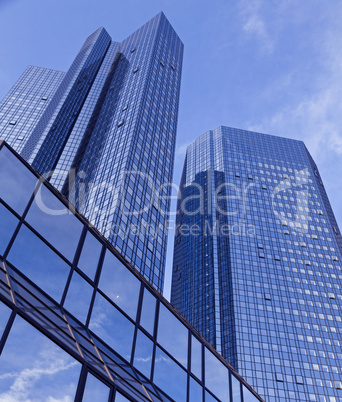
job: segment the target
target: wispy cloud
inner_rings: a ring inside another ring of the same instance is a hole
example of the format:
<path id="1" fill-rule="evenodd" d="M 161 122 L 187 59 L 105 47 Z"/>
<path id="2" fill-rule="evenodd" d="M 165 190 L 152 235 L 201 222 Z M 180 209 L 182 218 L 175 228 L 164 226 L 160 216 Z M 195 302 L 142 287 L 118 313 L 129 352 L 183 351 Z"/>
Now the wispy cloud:
<path id="1" fill-rule="evenodd" d="M 191 143 L 192 142 L 186 142 L 188 143 L 184 143 L 180 145 L 176 148 L 176 157 L 181 157 L 185 156 L 186 152 L 186 151 L 188 147 Z"/>
<path id="2" fill-rule="evenodd" d="M 37 397 L 38 391 L 35 387 L 39 385 L 37 384 L 44 376 L 51 376 L 61 372 L 66 371 L 78 364 L 76 361 L 67 361 L 56 354 L 50 351 L 49 356 L 44 356 L 43 352 L 35 361 L 27 362 L 30 367 L 17 372 L 6 373 L 0 376 L 0 380 L 7 380 L 13 378 L 13 383 L 10 385 L 9 390 L 0 394 L 0 402 L 30 401 L 32 397 Z M 66 395 L 61 399 L 55 399 L 55 398 L 46 396 L 48 402 L 72 402 L 72 396 Z M 67 385 L 64 393 L 68 394 Z"/>
<path id="3" fill-rule="evenodd" d="M 261 8 L 264 3 L 260 0 L 241 0 L 240 5 L 242 21 L 242 27 L 244 32 L 250 36 L 257 38 L 261 46 L 262 50 L 268 53 L 272 53 L 274 49 L 275 41 L 267 29 L 265 20 L 261 17 Z"/>
<path id="4" fill-rule="evenodd" d="M 323 41 L 320 51 L 321 57 L 324 61 L 322 69 L 317 71 L 316 75 L 312 77 L 311 86 L 310 90 L 296 94 L 289 103 L 285 104 L 272 115 L 266 116 L 262 121 L 257 124 L 251 124 L 249 128 L 255 130 L 304 140 L 313 156 L 316 160 L 321 162 L 331 154 L 342 155 L 342 105 L 341 101 L 342 95 L 342 41 L 327 35 Z M 287 91 L 293 84 L 289 79 Z M 340 34 L 342 38 L 342 28 Z"/>

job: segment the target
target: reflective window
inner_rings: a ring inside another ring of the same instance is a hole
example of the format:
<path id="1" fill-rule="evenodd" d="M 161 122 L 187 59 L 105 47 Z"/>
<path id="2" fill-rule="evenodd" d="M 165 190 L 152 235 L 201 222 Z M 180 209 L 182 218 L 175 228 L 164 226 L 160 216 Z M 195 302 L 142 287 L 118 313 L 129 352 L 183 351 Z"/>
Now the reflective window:
<path id="1" fill-rule="evenodd" d="M 217 399 L 212 396 L 207 390 L 205 393 L 205 402 L 217 402 Z M 222 401 L 224 402 L 228 402 L 228 400 L 224 400 L 226 401 Z"/>
<path id="2" fill-rule="evenodd" d="M 129 361 L 131 356 L 131 352 L 134 330 L 134 325 L 129 320 L 101 295 L 97 293 L 90 321 L 89 328 L 124 358 Z"/>
<path id="3" fill-rule="evenodd" d="M 186 400 L 187 379 L 187 375 L 185 371 L 175 362 L 162 351 L 157 347 L 156 349 L 156 353 L 154 371 L 154 383 L 175 400 L 180 402 Z"/>
<path id="4" fill-rule="evenodd" d="M 101 251 L 102 245 L 90 232 L 87 232 L 85 240 L 82 249 L 78 264 L 78 266 L 90 279 L 94 280 L 95 275 Z"/>
<path id="5" fill-rule="evenodd" d="M 201 385 L 195 380 L 191 377 L 190 376 L 190 381 L 189 398 L 189 402 L 199 402 L 203 401 L 203 389 Z"/>
<path id="6" fill-rule="evenodd" d="M 4 206 L 0 203 L 0 223 L 1 221 L 0 230 L 0 254 L 3 254 L 11 238 L 18 223 L 18 219 Z"/>
<path id="7" fill-rule="evenodd" d="M 145 335 L 140 331 L 138 331 L 137 336 L 135 351 L 134 358 L 134 366 L 144 374 L 148 378 L 150 378 L 153 347 L 153 342 Z"/>
<path id="8" fill-rule="evenodd" d="M 231 378 L 232 390 L 233 402 L 240 402 L 241 400 L 240 382 L 237 379 L 234 375 L 231 375 L 230 378 Z"/>
<path id="9" fill-rule="evenodd" d="M 79 240 L 83 225 L 64 205 L 64 204 L 55 197 L 46 187 L 42 185 L 39 190 L 31 207 L 26 218 L 27 222 L 34 228 L 49 242 L 70 261 L 72 262 Z"/>
<path id="10" fill-rule="evenodd" d="M 20 230 L 12 247 L 7 258 L 10 262 L 35 283 L 43 290 L 56 300 L 60 301 L 69 273 L 70 267 L 51 249 L 30 230 L 24 224 Z"/>
<path id="11" fill-rule="evenodd" d="M 216 356 L 205 347 L 205 384 L 207 388 L 211 391 L 221 400 L 225 401 L 229 399 L 229 373 L 227 368 L 220 362 Z"/>
<path id="12" fill-rule="evenodd" d="M 1 302 L 0 303 L 0 341 L 5 328 L 7 324 L 9 318 L 12 311 L 10 308 Z"/>
<path id="13" fill-rule="evenodd" d="M 199 379 L 202 379 L 202 345 L 193 335 L 191 338 L 191 369 L 192 373 L 196 375 Z"/>
<path id="14" fill-rule="evenodd" d="M 68 290 L 66 298 L 64 305 L 67 310 L 83 323 L 85 323 L 87 316 L 88 311 L 91 300 L 93 289 L 93 287 L 88 283 L 78 274 L 74 270 L 72 277 Z"/>
<path id="15" fill-rule="evenodd" d="M 257 401 L 257 399 L 243 384 L 243 401 L 246 402 L 253 402 Z"/>
<path id="16" fill-rule="evenodd" d="M 153 334 L 155 318 L 156 299 L 145 287 L 144 289 L 143 296 L 143 300 L 140 321 L 140 325 L 142 325 L 152 336 Z"/>
<path id="17" fill-rule="evenodd" d="M 109 394 L 110 390 L 108 386 L 103 383 L 102 381 L 98 380 L 95 376 L 90 373 L 87 374 L 86 384 L 83 395 L 82 402 L 108 402 Z"/>
<path id="18" fill-rule="evenodd" d="M 139 294 L 141 283 L 134 274 L 130 272 L 128 268 L 121 263 L 112 253 L 107 250 L 106 253 L 101 273 L 99 284 L 99 288 L 132 318 L 136 320 L 136 316 Z"/>
<path id="19" fill-rule="evenodd" d="M 4 146 L 0 152 L 0 197 L 18 213 L 22 214 L 33 192 L 38 179 Z"/>
<path id="20" fill-rule="evenodd" d="M 23 319 L 17 315 L 12 327 L 0 358 L 0 401 L 73 401 L 77 387 L 81 368 L 81 364 L 69 355 Z"/>
<path id="21" fill-rule="evenodd" d="M 177 318 L 173 313 L 164 306 L 164 304 L 160 303 L 158 330 L 157 341 L 181 363 L 186 367 L 187 363 L 188 343 L 188 330 Z"/>
<path id="22" fill-rule="evenodd" d="M 130 402 L 130 400 L 128 399 L 119 392 L 117 390 L 115 397 L 115 402 Z"/>

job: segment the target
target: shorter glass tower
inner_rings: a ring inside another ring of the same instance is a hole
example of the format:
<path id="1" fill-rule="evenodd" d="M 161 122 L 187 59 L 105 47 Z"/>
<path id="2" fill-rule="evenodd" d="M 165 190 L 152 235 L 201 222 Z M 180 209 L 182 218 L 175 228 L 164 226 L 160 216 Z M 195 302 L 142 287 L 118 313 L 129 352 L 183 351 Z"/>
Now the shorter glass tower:
<path id="1" fill-rule="evenodd" d="M 180 186 L 174 255 L 171 302 L 178 310 L 267 401 L 342 401 L 342 354 L 341 350 L 342 320 L 341 314 L 342 302 L 342 238 L 316 165 L 303 142 L 274 136 L 226 127 L 220 127 L 204 134 L 188 147 Z"/>
<path id="2" fill-rule="evenodd" d="M 83 216 L 68 208 L 69 202 L 2 141 L 0 147 L 0 395 L 0 401 L 53 400 L 93 402 L 154 401 L 257 402 L 262 400 L 234 370 L 127 261 Z"/>

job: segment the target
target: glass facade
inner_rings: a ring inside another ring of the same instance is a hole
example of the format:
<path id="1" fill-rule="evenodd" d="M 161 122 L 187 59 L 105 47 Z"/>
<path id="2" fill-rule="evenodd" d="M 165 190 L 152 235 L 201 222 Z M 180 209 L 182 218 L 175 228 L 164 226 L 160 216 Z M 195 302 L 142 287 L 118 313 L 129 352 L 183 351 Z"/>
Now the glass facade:
<path id="1" fill-rule="evenodd" d="M 67 73 L 62 73 L 31 67 L 3 102 L 3 109 L 7 111 L 2 124 L 6 131 L 2 138 L 10 140 L 15 150 L 72 202 L 76 207 L 160 292 L 163 288 L 167 233 L 166 213 L 171 206 L 168 197 L 172 187 L 164 184 L 172 181 L 183 51 L 183 44 L 163 13 L 159 13 L 122 42 L 114 42 L 104 28 L 100 28 L 87 38 Z M 39 94 L 39 103 L 45 98 L 45 109 L 40 105 L 33 103 L 25 110 L 33 89 Z M 160 196 L 158 204 L 154 196 L 157 192 Z M 45 93 L 45 86 L 49 86 L 49 93 Z M 27 86 L 28 79 L 33 82 Z"/>
<path id="2" fill-rule="evenodd" d="M 0 352 L 0 400 L 147 401 L 224 401 L 245 402 L 262 400 L 228 363 L 224 360 L 104 237 L 73 209 L 68 209 L 69 203 L 50 183 L 40 176 L 17 154 L 2 141 L 0 147 Z"/>
<path id="3" fill-rule="evenodd" d="M 342 401 L 342 363 L 341 342 L 342 274 L 341 270 L 342 250 L 341 236 L 317 168 L 303 142 L 274 136 L 224 127 L 203 134 L 188 148 L 182 176 L 178 202 L 171 298 L 171 302 L 178 310 L 267 401 Z"/>
<path id="4" fill-rule="evenodd" d="M 50 103 L 65 76 L 64 72 L 57 71 L 38 67 L 29 66 L 1 102 L 0 105 L 0 138 L 6 142 L 20 153 L 23 149 L 40 119 Z"/>

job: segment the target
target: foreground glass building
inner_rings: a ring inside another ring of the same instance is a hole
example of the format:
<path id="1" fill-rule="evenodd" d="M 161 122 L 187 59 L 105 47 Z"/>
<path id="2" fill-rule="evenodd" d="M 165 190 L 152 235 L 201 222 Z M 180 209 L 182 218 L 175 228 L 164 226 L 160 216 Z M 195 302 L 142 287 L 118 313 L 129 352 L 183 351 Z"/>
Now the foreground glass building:
<path id="1" fill-rule="evenodd" d="M 104 237 L 82 216 L 77 213 L 69 202 L 49 183 L 32 169 L 28 163 L 2 141 L 0 147 L 0 363 L 0 400 L 78 401 L 215 401 L 249 402 L 262 400 L 236 372 L 184 319 Z"/>
<path id="2" fill-rule="evenodd" d="M 0 138 L 7 141 L 16 151 L 68 198 L 88 220 L 161 292 L 163 287 L 167 232 L 165 217 L 170 208 L 168 196 L 171 188 L 163 185 L 172 181 L 183 51 L 183 44 L 163 13 L 160 13 L 127 38 L 121 42 L 114 42 L 105 29 L 100 28 L 87 38 L 67 73 L 34 67 L 29 67 L 0 104 Z M 161 196 L 156 199 L 156 192 Z"/>
<path id="3" fill-rule="evenodd" d="M 177 223 L 175 239 L 171 302 L 178 310 L 267 401 L 342 401 L 342 352 L 341 347 L 342 317 L 342 276 L 341 267 L 342 239 L 318 170 L 303 142 L 274 136 L 225 127 L 220 127 L 204 134 L 188 147 L 179 193 Z"/>

